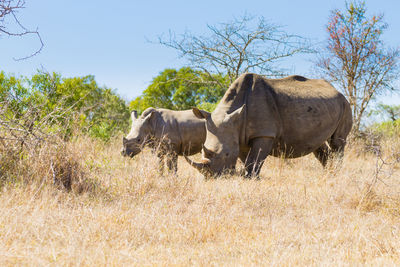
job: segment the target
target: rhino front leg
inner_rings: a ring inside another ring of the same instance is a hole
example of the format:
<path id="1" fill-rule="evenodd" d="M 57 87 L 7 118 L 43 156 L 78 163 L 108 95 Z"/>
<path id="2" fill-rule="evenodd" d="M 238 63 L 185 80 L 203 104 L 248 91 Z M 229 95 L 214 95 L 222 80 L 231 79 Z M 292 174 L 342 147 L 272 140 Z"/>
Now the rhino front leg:
<path id="1" fill-rule="evenodd" d="M 249 150 L 244 150 L 246 151 L 240 151 L 239 156 L 240 161 L 243 163 L 243 167 L 241 169 L 240 167 L 239 174 L 241 176 L 245 176 L 246 172 L 246 170 L 245 165 L 249 154 Z"/>
<path id="2" fill-rule="evenodd" d="M 245 176 L 246 178 L 250 178 L 254 177 L 259 178 L 259 176 L 260 170 L 266 158 L 270 153 L 272 149 L 274 141 L 272 138 L 256 138 L 251 141 L 250 149 L 245 165 L 246 170 L 246 174 Z"/>

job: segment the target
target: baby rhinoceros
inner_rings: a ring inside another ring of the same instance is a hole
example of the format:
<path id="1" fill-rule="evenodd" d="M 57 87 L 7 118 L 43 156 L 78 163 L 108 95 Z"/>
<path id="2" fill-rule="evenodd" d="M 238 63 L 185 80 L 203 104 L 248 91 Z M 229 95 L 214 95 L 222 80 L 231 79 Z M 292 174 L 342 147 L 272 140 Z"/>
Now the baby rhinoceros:
<path id="1" fill-rule="evenodd" d="M 160 171 L 163 171 L 165 161 L 169 170 L 175 172 L 177 171 L 177 161 L 178 155 L 192 155 L 200 152 L 206 137 L 205 121 L 196 117 L 191 110 L 175 111 L 175 110 L 147 108 L 138 119 L 137 111 L 132 111 L 131 115 L 132 121 L 132 127 L 129 134 L 123 138 L 123 148 L 121 154 L 125 156 L 133 157 L 139 153 L 146 146 L 152 148 L 156 151 L 160 161 Z"/>

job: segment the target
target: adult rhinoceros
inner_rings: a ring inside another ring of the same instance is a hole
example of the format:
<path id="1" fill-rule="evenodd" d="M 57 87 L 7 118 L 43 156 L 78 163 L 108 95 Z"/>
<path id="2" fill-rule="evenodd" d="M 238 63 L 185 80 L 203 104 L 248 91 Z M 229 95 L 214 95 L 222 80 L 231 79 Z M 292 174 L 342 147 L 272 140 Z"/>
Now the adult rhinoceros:
<path id="1" fill-rule="evenodd" d="M 145 145 L 156 149 L 158 157 L 160 158 L 160 166 L 162 171 L 165 159 L 169 170 L 177 171 L 177 159 L 178 155 L 192 155 L 201 151 L 206 135 L 205 123 L 203 119 L 199 119 L 193 114 L 192 110 L 176 111 L 165 109 L 148 108 L 142 114 L 140 118 L 137 117 L 137 111 L 131 112 L 132 122 L 132 126 L 129 134 L 123 138 L 123 148 L 121 154 L 124 156 L 128 156 L 132 157 L 139 153 Z"/>
<path id="2" fill-rule="evenodd" d="M 325 80 L 309 79 L 299 76 L 291 76 L 280 79 L 268 79 L 255 74 L 247 73 L 241 75 L 229 88 L 212 114 L 194 107 L 193 112 L 198 117 L 206 120 L 207 135 L 203 148 L 203 159 L 200 163 L 194 162 L 186 157 L 187 161 L 206 175 L 219 175 L 222 171 L 234 169 L 238 156 L 245 164 L 246 176 L 258 176 L 262 165 L 268 155 L 281 156 L 288 158 L 296 158 L 312 152 L 325 167 L 330 152 L 343 152 L 347 136 L 352 128 L 352 117 L 349 104 L 345 97 L 340 93 Z"/>

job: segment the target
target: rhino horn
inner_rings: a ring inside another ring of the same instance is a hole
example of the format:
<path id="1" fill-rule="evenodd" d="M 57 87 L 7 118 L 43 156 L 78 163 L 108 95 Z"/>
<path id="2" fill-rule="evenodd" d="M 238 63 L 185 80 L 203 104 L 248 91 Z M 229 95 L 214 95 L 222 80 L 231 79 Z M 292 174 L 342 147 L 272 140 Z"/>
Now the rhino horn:
<path id="1" fill-rule="evenodd" d="M 186 160 L 189 164 L 197 169 L 202 173 L 209 167 L 209 160 L 203 159 L 203 162 L 199 163 L 198 163 L 194 161 L 193 161 L 185 155 L 186 156 L 184 156 Z"/>

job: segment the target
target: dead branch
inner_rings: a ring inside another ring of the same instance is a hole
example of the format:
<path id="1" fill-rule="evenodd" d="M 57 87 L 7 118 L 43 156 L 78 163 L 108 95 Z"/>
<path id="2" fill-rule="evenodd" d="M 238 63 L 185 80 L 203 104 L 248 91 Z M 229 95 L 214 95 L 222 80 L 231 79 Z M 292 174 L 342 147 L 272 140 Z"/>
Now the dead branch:
<path id="1" fill-rule="evenodd" d="M 30 55 L 18 58 L 14 58 L 14 60 L 18 61 L 27 59 L 36 55 L 40 53 L 44 47 L 44 43 L 38 30 L 38 29 L 34 30 L 30 30 L 23 25 L 17 15 L 19 11 L 25 8 L 25 0 L 0 0 L 0 36 L 5 35 L 13 37 L 22 37 L 28 35 L 35 35 L 40 43 L 40 47 Z M 18 28 L 14 31 L 8 29 L 9 21 Z"/>

